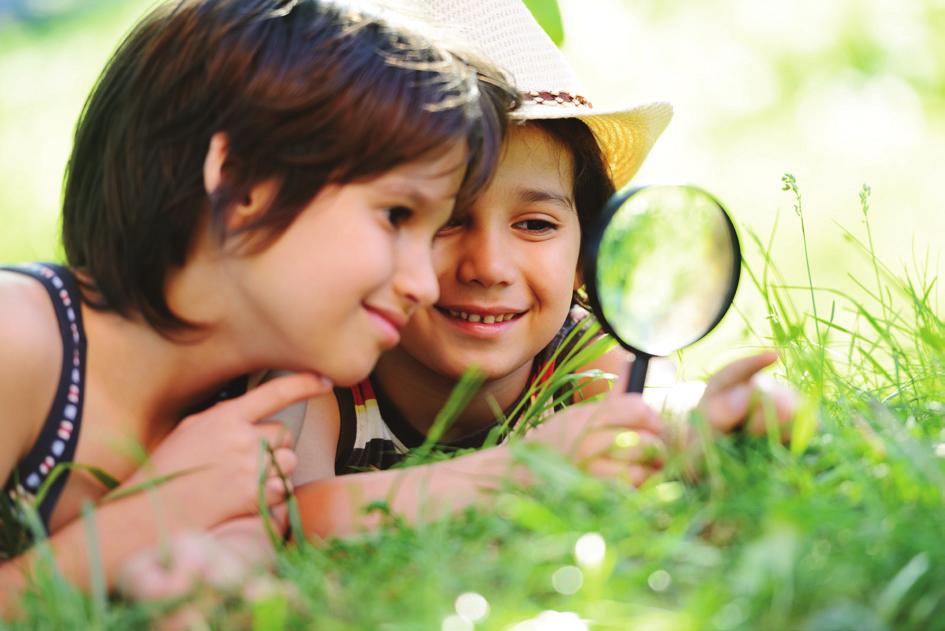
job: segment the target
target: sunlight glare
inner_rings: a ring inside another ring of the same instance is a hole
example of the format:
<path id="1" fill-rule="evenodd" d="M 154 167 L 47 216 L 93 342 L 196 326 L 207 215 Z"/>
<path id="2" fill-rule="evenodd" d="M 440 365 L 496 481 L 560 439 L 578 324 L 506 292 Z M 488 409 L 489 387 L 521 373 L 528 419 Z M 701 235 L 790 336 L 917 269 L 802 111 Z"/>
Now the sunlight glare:
<path id="1" fill-rule="evenodd" d="M 603 537 L 598 533 L 587 533 L 579 538 L 576 543 L 574 553 L 578 564 L 585 567 L 596 568 L 602 563 L 606 552 L 606 543 Z"/>

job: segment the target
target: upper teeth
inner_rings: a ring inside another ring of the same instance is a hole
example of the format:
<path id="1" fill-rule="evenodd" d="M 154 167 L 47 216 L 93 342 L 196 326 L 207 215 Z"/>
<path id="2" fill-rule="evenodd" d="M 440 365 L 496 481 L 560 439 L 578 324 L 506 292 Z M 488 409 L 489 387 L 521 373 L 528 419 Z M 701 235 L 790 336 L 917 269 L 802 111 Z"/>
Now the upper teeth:
<path id="1" fill-rule="evenodd" d="M 448 309 L 447 310 L 450 316 L 476 323 L 480 323 L 491 324 L 510 320 L 515 317 L 516 314 L 512 313 L 493 315 L 483 315 Z"/>

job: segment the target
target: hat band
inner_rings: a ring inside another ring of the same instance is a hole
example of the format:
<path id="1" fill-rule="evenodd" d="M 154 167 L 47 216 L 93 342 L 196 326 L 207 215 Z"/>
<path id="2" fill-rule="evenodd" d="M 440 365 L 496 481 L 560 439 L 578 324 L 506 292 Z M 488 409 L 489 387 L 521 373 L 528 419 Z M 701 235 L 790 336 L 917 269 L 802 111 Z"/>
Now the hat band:
<path id="1" fill-rule="evenodd" d="M 529 91 L 523 93 L 523 98 L 525 102 L 539 104 L 564 104 L 566 103 L 577 106 L 585 106 L 589 108 L 593 107 L 590 101 L 581 95 L 573 95 L 564 91 Z"/>

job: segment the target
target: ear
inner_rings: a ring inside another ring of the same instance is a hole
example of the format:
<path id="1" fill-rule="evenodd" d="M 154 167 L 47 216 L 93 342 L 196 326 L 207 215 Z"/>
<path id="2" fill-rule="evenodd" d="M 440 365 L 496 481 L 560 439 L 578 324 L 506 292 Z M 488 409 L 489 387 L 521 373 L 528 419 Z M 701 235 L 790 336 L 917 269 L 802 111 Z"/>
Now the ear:
<path id="1" fill-rule="evenodd" d="M 573 290 L 576 291 L 581 288 L 584 284 L 583 277 L 580 260 L 575 271 L 575 275 L 574 284 Z"/>
<path id="2" fill-rule="evenodd" d="M 222 179 L 222 171 L 227 157 L 229 140 L 227 135 L 223 132 L 217 132 L 211 137 L 203 168 L 203 175 L 205 190 L 209 196 L 220 186 Z"/>
<path id="3" fill-rule="evenodd" d="M 271 182 L 257 185 L 241 200 L 234 206 L 227 220 L 227 227 L 232 230 L 242 227 L 256 216 L 274 195 L 274 186 Z M 223 170 L 228 154 L 229 140 L 227 134 L 223 132 L 217 132 L 211 138 L 204 164 L 204 186 L 208 195 L 213 194 L 221 184 L 223 179 Z"/>

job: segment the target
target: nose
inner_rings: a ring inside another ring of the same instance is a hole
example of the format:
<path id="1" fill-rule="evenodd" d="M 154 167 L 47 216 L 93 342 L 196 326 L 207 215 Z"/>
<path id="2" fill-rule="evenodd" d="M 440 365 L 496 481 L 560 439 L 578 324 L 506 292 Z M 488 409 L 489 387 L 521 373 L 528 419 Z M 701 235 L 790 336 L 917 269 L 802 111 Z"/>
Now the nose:
<path id="1" fill-rule="evenodd" d="M 512 283 L 515 269 L 511 251 L 503 241 L 503 232 L 497 225 L 481 224 L 467 231 L 457 243 L 457 277 L 460 282 L 480 285 L 484 287 L 506 286 Z"/>
<path id="2" fill-rule="evenodd" d="M 433 267 L 431 245 L 428 240 L 408 248 L 404 248 L 398 258 L 397 267 L 393 281 L 394 290 L 407 304 L 408 311 L 429 306 L 435 303 L 439 295 L 439 283 Z"/>

